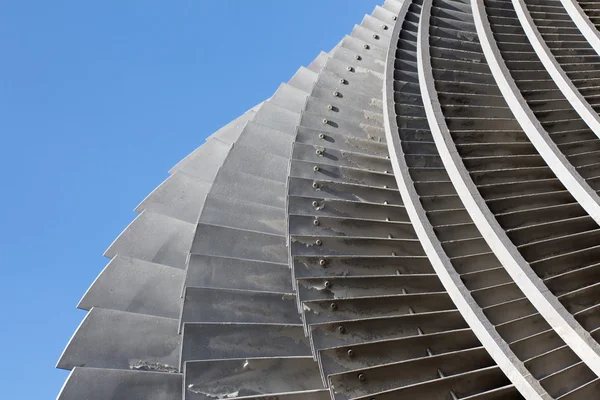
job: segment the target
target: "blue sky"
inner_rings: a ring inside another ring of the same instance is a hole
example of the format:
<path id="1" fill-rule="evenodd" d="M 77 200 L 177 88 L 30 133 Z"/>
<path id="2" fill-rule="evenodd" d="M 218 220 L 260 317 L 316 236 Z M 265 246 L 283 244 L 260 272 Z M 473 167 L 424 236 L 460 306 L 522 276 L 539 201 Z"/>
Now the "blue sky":
<path id="1" fill-rule="evenodd" d="M 308 64 L 321 50 L 329 50 L 382 0 L 206 0 L 156 1 L 152 0 L 88 1 L 3 0 L 0 15 L 0 164 L 5 173 L 0 196 L 2 219 L 0 234 L 0 315 L 2 319 L 0 338 L 5 354 L 0 369 L 4 399 L 54 399 L 68 373 L 54 368 L 58 357 L 85 313 L 74 308 L 84 292 L 107 262 L 101 254 L 134 216 L 133 208 L 166 177 L 169 168 L 203 142 L 207 136 L 249 108 L 270 96 L 281 82 L 288 80 L 299 66 Z"/>

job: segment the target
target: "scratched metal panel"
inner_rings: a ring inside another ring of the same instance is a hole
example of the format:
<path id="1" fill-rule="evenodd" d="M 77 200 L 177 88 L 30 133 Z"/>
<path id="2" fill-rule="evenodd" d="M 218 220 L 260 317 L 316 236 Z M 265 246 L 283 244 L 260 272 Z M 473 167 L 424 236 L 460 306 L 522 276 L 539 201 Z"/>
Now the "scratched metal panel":
<path id="1" fill-rule="evenodd" d="M 199 210 L 201 210 L 210 187 L 209 183 L 193 177 L 181 171 L 178 171 L 167 179 L 136 207 L 136 212 L 141 212 L 147 210 L 182 220 L 191 223 L 196 223 Z"/>
<path id="2" fill-rule="evenodd" d="M 330 199 L 318 199 L 314 197 L 306 197 L 290 196 L 288 200 L 288 215 L 308 215 L 317 217 L 334 217 L 364 219 L 379 221 L 409 222 L 409 218 L 403 206 L 398 206 L 340 200 Z"/>
<path id="3" fill-rule="evenodd" d="M 319 76 L 318 84 L 325 86 L 338 88 L 338 90 L 343 96 L 345 91 L 352 91 L 365 96 L 380 98 L 382 90 L 381 79 L 374 75 L 367 75 L 363 73 L 359 74 L 355 72 L 348 71 L 348 63 L 331 58 L 322 72 Z M 345 79 L 345 83 L 341 84 L 341 79 Z"/>
<path id="4" fill-rule="evenodd" d="M 386 60 L 387 54 L 386 49 L 381 47 L 369 46 L 369 49 L 365 49 L 365 44 L 369 45 L 368 41 L 363 40 L 358 37 L 346 35 L 341 43 L 341 47 L 353 52 L 353 54 L 360 54 L 367 59 L 371 58 L 374 66 L 375 66 L 374 70 L 383 73 L 384 69 L 384 61 Z M 336 51 L 336 58 L 338 54 Z"/>
<path id="5" fill-rule="evenodd" d="M 384 340 L 396 339 L 415 336 L 419 335 L 419 329 L 426 334 L 469 328 L 458 310 L 445 311 L 378 318 L 377 317 L 329 322 L 310 326 L 311 340 L 315 348 L 321 349 Z"/>
<path id="6" fill-rule="evenodd" d="M 335 165 L 306 161 L 294 160 L 290 168 L 290 176 L 296 178 L 315 179 L 333 181 L 339 183 L 346 183 L 367 186 L 374 188 L 386 188 L 397 189 L 397 183 L 392 174 L 383 172 L 373 172 L 356 168 L 340 167 Z"/>
<path id="7" fill-rule="evenodd" d="M 308 339 L 305 335 L 301 325 L 259 324 L 223 323 L 203 324 L 185 323 L 183 330 L 182 353 L 181 362 L 197 360 L 255 357 L 311 356 L 311 352 Z"/>
<path id="8" fill-rule="evenodd" d="M 292 156 L 294 160 L 301 160 L 304 162 L 311 162 L 321 164 L 333 165 L 339 167 L 356 168 L 371 172 L 388 173 L 393 170 L 390 160 L 384 157 L 376 157 L 355 152 L 342 151 L 330 148 L 327 143 L 323 143 L 317 146 L 312 146 L 299 143 L 294 143 Z"/>
<path id="9" fill-rule="evenodd" d="M 295 391 L 321 389 L 323 386 L 316 365 L 311 357 L 292 357 L 288 358 L 246 358 L 235 360 L 196 361 L 186 362 L 184 379 L 185 395 L 185 400 L 211 400 L 215 398 L 223 398 Z"/>
<path id="10" fill-rule="evenodd" d="M 288 231 L 290 235 L 327 237 L 331 236 L 342 237 L 381 238 L 412 239 L 416 239 L 416 234 L 411 223 L 405 222 L 393 222 L 364 220 L 353 218 L 318 217 L 299 215 L 290 215 L 288 221 L 289 227 Z"/>
<path id="11" fill-rule="evenodd" d="M 290 244 L 293 255 L 338 255 L 351 256 L 355 255 L 360 256 L 367 255 L 376 256 L 385 255 L 406 256 L 421 256 L 425 255 L 422 247 L 418 240 L 402 239 L 381 239 L 342 237 L 294 236 Z"/>
<path id="12" fill-rule="evenodd" d="M 324 371 L 327 375 L 366 368 L 414 359 L 421 358 L 428 354 L 428 350 L 433 354 L 443 354 L 481 346 L 478 340 L 470 329 L 461 329 L 461 330 L 413 336 L 397 339 L 382 340 L 333 348 L 325 349 L 319 351 L 320 362 Z"/>
<path id="13" fill-rule="evenodd" d="M 368 124 L 379 127 L 383 127 L 383 115 L 380 110 L 374 111 L 364 109 L 363 107 L 359 108 L 354 108 L 343 99 L 335 96 L 331 96 L 331 99 L 318 99 L 313 97 L 309 97 L 304 108 L 303 113 L 308 113 L 319 114 L 329 118 L 329 116 L 341 119 L 347 122 L 361 123 Z"/>
<path id="14" fill-rule="evenodd" d="M 229 227 L 256 231 L 270 234 L 285 235 L 285 212 L 283 209 L 245 201 L 244 199 L 229 198 L 218 196 L 209 196 L 206 201 L 203 211 L 199 219 L 200 223 L 210 224 Z"/>
<path id="15" fill-rule="evenodd" d="M 111 258 L 118 254 L 176 268 L 185 269 L 186 256 L 191 244 L 195 225 L 184 221 L 148 211 L 144 211 L 124 230 L 105 252 L 105 257 Z"/>
<path id="16" fill-rule="evenodd" d="M 302 303 L 304 319 L 307 324 L 312 324 L 363 318 L 388 317 L 411 314 L 411 310 L 417 313 L 430 313 L 430 312 L 451 310 L 455 308 L 454 304 L 446 293 L 428 293 L 425 294 L 391 295 L 372 297 L 366 297 L 325 300 L 306 301 Z"/>
<path id="17" fill-rule="evenodd" d="M 171 318 L 178 318 L 181 305 L 180 293 L 185 274 L 182 270 L 118 255 L 110 261 L 85 294 L 77 307 L 88 310 L 94 307 L 98 307 Z"/>
<path id="18" fill-rule="evenodd" d="M 381 142 L 385 142 L 385 133 L 383 127 L 377 126 L 367 123 L 362 123 L 351 121 L 347 121 L 334 115 L 330 115 L 325 118 L 324 116 L 318 114 L 304 113 L 300 125 L 302 127 L 316 130 L 320 130 L 326 133 L 336 133 L 345 134 L 368 140 L 373 140 Z"/>
<path id="19" fill-rule="evenodd" d="M 321 257 L 313 256 L 293 256 L 293 265 L 296 278 L 315 278 L 329 276 L 363 276 L 378 275 L 376 276 L 411 274 L 430 274 L 434 272 L 427 256 L 404 257 L 383 256 L 371 257 L 367 256 L 357 256 L 353 257 L 337 256 L 325 256 Z"/>
<path id="20" fill-rule="evenodd" d="M 182 400 L 182 392 L 183 378 L 182 374 L 149 372 L 81 367 L 76 367 L 72 371 L 56 400 L 178 400 Z"/>
<path id="21" fill-rule="evenodd" d="M 386 144 L 378 141 L 367 139 L 363 139 L 350 136 L 335 132 L 327 132 L 303 127 L 299 127 L 296 139 L 296 144 L 301 144 L 311 146 L 318 146 L 336 150 L 357 153 L 379 157 L 387 157 L 387 148 Z"/>
<path id="22" fill-rule="evenodd" d="M 402 205 L 402 200 L 398 190 L 379 188 L 362 185 L 358 185 L 347 183 L 335 182 L 325 178 L 308 178 L 296 177 L 292 175 L 289 179 L 288 184 L 288 195 L 292 196 L 311 197 L 319 199 L 335 199 L 353 201 L 359 201 L 382 204 L 386 203 L 392 205 Z"/>
<path id="23" fill-rule="evenodd" d="M 342 41 L 342 45 L 334 50 L 331 56 L 340 61 L 351 63 L 356 66 L 354 70 L 357 76 L 364 74 L 366 75 L 369 82 L 375 82 L 375 78 L 379 78 L 381 86 L 383 86 L 383 73 L 385 68 L 383 60 L 371 56 L 373 52 L 364 53 L 364 49 L 359 48 L 359 46 L 356 46 L 352 49 L 345 46 L 350 40 Z M 357 54 L 362 55 L 360 60 L 355 59 Z"/>
<path id="24" fill-rule="evenodd" d="M 291 274 L 288 265 L 255 261 L 225 257 L 217 257 L 191 254 L 185 279 L 185 286 L 198 287 L 206 287 L 251 290 L 282 292 L 292 292 Z"/>
<path id="25" fill-rule="evenodd" d="M 177 320 L 107 309 L 93 308 L 87 315 L 65 349 L 58 363 L 58 368 L 69 369 L 80 366 L 103 368 L 161 372 L 176 372 L 179 364 L 180 344 L 180 338 L 177 334 Z"/>
<path id="26" fill-rule="evenodd" d="M 287 263 L 287 254 L 285 250 L 285 237 L 257 232 L 204 224 L 198 224 L 190 253 L 195 254 L 240 258 L 261 261 Z"/>
<path id="27" fill-rule="evenodd" d="M 186 287 L 182 311 L 181 322 L 224 322 L 270 323 L 289 324 L 298 324 L 300 320 L 296 308 L 294 294 L 240 290 Z"/>
<path id="28" fill-rule="evenodd" d="M 432 274 L 430 275 L 420 275 L 382 276 L 344 277 L 310 278 L 297 278 L 298 296 L 302 301 L 351 298 L 356 297 L 396 295 L 406 293 L 423 293 L 446 292 L 436 275 Z"/>
<path id="29" fill-rule="evenodd" d="M 361 25 L 355 25 L 352 31 L 351 36 L 364 41 L 369 44 L 370 48 L 363 51 L 363 54 L 368 54 L 371 50 L 376 49 L 380 49 L 387 52 L 387 49 L 389 42 L 381 39 L 381 38 L 377 39 L 374 37 L 378 33 Z"/>
<path id="30" fill-rule="evenodd" d="M 358 110 L 363 110 L 366 112 L 382 113 L 382 98 L 379 96 L 372 96 L 352 91 L 344 90 L 347 87 L 338 80 L 333 86 L 329 85 L 325 82 L 318 81 L 315 85 L 311 94 L 311 98 L 329 102 L 333 105 L 338 107 L 342 105 Z"/>
<path id="31" fill-rule="evenodd" d="M 263 395 L 249 396 L 238 397 L 235 399 L 244 400 L 331 400 L 329 389 L 320 389 L 322 390 L 300 391 L 284 393 L 276 393 Z"/>

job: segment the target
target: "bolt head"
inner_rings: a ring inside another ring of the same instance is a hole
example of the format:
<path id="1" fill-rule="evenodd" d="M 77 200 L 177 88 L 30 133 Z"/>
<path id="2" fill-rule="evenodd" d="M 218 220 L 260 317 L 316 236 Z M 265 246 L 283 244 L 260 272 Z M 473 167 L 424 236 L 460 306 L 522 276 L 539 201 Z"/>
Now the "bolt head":
<path id="1" fill-rule="evenodd" d="M 374 39 L 378 40 L 379 39 L 379 35 L 375 34 L 373 36 Z"/>
<path id="2" fill-rule="evenodd" d="M 382 25 L 382 29 L 385 30 L 389 29 L 388 28 L 388 26 L 386 25 Z"/>
<path id="3" fill-rule="evenodd" d="M 340 97 L 340 92 L 336 91 L 334 91 L 333 94 L 335 97 Z"/>
<path id="4" fill-rule="evenodd" d="M 331 303 L 330 306 L 331 309 L 333 310 L 337 310 L 337 304 L 335 303 Z"/>
<path id="5" fill-rule="evenodd" d="M 354 69 L 350 66 L 348 66 L 347 69 L 347 71 L 352 72 L 353 70 Z"/>
<path id="6" fill-rule="evenodd" d="M 333 105 L 327 105 L 327 109 L 329 110 L 333 110 Z"/>
<path id="7" fill-rule="evenodd" d="M 395 22 L 397 20 L 397 16 L 393 16 L 392 18 Z"/>
<path id="8" fill-rule="evenodd" d="M 316 218 L 313 222 L 314 225 L 317 226 L 320 224 L 319 220 L 317 219 Z"/>
<path id="9" fill-rule="evenodd" d="M 344 326 L 340 325 L 338 328 L 338 332 L 342 334 L 346 333 L 346 330 Z"/>
<path id="10" fill-rule="evenodd" d="M 327 119 L 323 119 L 322 123 L 323 121 L 323 124 L 328 124 L 329 122 L 329 120 Z"/>
<path id="11" fill-rule="evenodd" d="M 314 152 L 318 155 L 322 155 L 323 153 L 323 151 L 319 149 L 318 149 Z"/>
<path id="12" fill-rule="evenodd" d="M 365 50 L 366 48 L 367 50 L 371 48 L 370 47 L 368 44 L 366 44 L 363 46 Z"/>
<path id="13" fill-rule="evenodd" d="M 354 353 L 352 349 L 349 349 L 347 352 L 347 353 L 349 357 L 353 357 L 354 355 Z"/>
<path id="14" fill-rule="evenodd" d="M 318 238 L 315 242 L 315 243 L 317 246 L 321 246 L 322 245 L 322 241 L 319 239 Z"/>
<path id="15" fill-rule="evenodd" d="M 321 259 L 320 261 L 319 259 L 319 263 L 321 266 L 325 266 L 327 263 L 325 259 Z"/>
<path id="16" fill-rule="evenodd" d="M 317 166 L 314 166 L 313 169 L 316 173 L 317 172 L 321 169 Z"/>
<path id="17" fill-rule="evenodd" d="M 359 55 L 356 55 L 355 58 L 356 60 L 360 60 L 363 58 Z"/>
<path id="18" fill-rule="evenodd" d="M 361 374 L 358 374 L 357 379 L 358 377 L 358 380 L 362 382 L 365 381 L 366 378 L 364 374 L 363 373 L 359 373 Z"/>
<path id="19" fill-rule="evenodd" d="M 326 138 L 325 137 L 325 135 L 323 134 L 319 134 L 319 138 L 322 139 Z"/>
<path id="20" fill-rule="evenodd" d="M 318 207 L 319 203 L 317 201 L 313 201 L 312 203 L 313 207 Z"/>
<path id="21" fill-rule="evenodd" d="M 326 288 L 330 288 L 331 286 L 331 282 L 329 281 L 325 281 L 324 283 L 324 287 Z"/>
<path id="22" fill-rule="evenodd" d="M 317 189 L 319 188 L 319 184 L 315 182 L 312 184 L 313 188 Z"/>

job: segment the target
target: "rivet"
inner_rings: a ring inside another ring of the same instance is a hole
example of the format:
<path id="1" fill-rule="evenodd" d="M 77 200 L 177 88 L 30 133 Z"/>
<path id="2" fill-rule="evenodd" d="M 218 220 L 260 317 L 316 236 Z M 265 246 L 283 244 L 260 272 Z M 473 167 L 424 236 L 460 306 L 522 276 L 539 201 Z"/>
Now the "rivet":
<path id="1" fill-rule="evenodd" d="M 392 18 L 395 22 L 397 20 L 397 16 L 393 16 Z"/>
<path id="2" fill-rule="evenodd" d="M 385 185 L 382 187 L 387 189 L 388 187 L 389 186 Z"/>
<path id="3" fill-rule="evenodd" d="M 313 187 L 313 188 L 317 189 L 319 188 L 319 184 L 315 182 L 314 181 L 312 185 Z"/>
<path id="4" fill-rule="evenodd" d="M 318 238 L 315 242 L 315 243 L 317 246 L 321 246 L 322 245 L 322 241 L 319 239 Z"/>
<path id="5" fill-rule="evenodd" d="M 347 352 L 347 353 L 349 357 L 353 357 L 354 355 L 354 353 L 352 349 L 349 349 Z"/>
<path id="6" fill-rule="evenodd" d="M 312 203 L 313 207 L 318 207 L 319 203 L 317 201 L 313 201 Z"/>
<path id="7" fill-rule="evenodd" d="M 326 138 L 325 137 L 325 135 L 323 134 L 319 134 L 319 138 L 322 139 Z"/>
<path id="8" fill-rule="evenodd" d="M 333 110 L 333 105 L 327 105 L 327 109 L 329 110 Z"/>
<path id="9" fill-rule="evenodd" d="M 356 60 L 360 60 L 363 58 L 359 55 L 356 55 L 355 58 Z"/>
<path id="10" fill-rule="evenodd" d="M 365 50 L 366 48 L 367 50 L 371 48 L 370 47 L 368 44 L 366 44 L 363 46 Z"/>
<path id="11" fill-rule="evenodd" d="M 388 239 L 392 239 L 393 237 L 393 235 L 392 234 L 388 234 Z"/>
<path id="12" fill-rule="evenodd" d="M 324 259 L 320 259 L 319 262 L 319 263 L 321 266 L 325 266 L 327 263 L 328 262 Z"/>
<path id="13" fill-rule="evenodd" d="M 390 159 L 390 156 L 388 155 L 387 154 L 386 159 Z"/>
<path id="14" fill-rule="evenodd" d="M 390 173 L 386 170 L 383 172 L 386 174 Z"/>
<path id="15" fill-rule="evenodd" d="M 317 172 L 321 169 L 317 166 L 314 166 L 313 169 L 316 173 Z"/>
<path id="16" fill-rule="evenodd" d="M 324 287 L 326 288 L 330 288 L 331 286 L 331 282 L 329 281 L 324 281 Z"/>
<path id="17" fill-rule="evenodd" d="M 343 78 L 341 79 L 340 80 L 341 85 L 342 84 L 346 84 L 348 82 Z"/>
<path id="18" fill-rule="evenodd" d="M 388 28 L 388 26 L 384 24 L 385 25 L 380 26 L 383 28 L 381 29 L 387 30 Z"/>
<path id="19" fill-rule="evenodd" d="M 384 219 L 389 222 L 391 220 L 389 219 L 391 218 L 387 217 Z M 313 204 L 315 203 L 317 202 L 313 202 Z"/>
<path id="20" fill-rule="evenodd" d="M 333 94 L 335 97 L 340 97 L 340 92 L 336 91 L 334 91 Z"/>
<path id="21" fill-rule="evenodd" d="M 352 72 L 353 70 L 354 69 L 350 66 L 348 66 L 347 69 L 347 71 Z"/>
<path id="22" fill-rule="evenodd" d="M 364 374 L 363 373 L 359 373 L 357 377 L 360 382 L 365 381 L 365 379 L 366 379 Z"/>
<path id="23" fill-rule="evenodd" d="M 313 222 L 314 225 L 317 226 L 320 224 L 319 220 L 317 219 L 316 218 Z"/>
<path id="24" fill-rule="evenodd" d="M 329 122 L 329 120 L 327 119 L 323 119 L 322 123 L 323 121 L 323 124 L 328 124 Z"/>
<path id="25" fill-rule="evenodd" d="M 331 303 L 330 306 L 331 309 L 333 310 L 337 310 L 337 304 L 335 303 Z"/>
<path id="26" fill-rule="evenodd" d="M 391 254 L 392 256 L 396 256 L 397 255 L 396 252 L 393 251 Z"/>
<path id="27" fill-rule="evenodd" d="M 338 328 L 338 332 L 342 334 L 346 333 L 346 330 L 344 326 L 340 325 Z"/>
<path id="28" fill-rule="evenodd" d="M 374 39 L 378 40 L 379 39 L 379 35 L 375 34 L 373 36 Z"/>
<path id="29" fill-rule="evenodd" d="M 388 205 L 389 204 L 388 201 L 384 201 L 383 203 L 384 205 Z"/>
<path id="30" fill-rule="evenodd" d="M 323 151 L 319 149 L 318 149 L 314 152 L 318 155 L 322 155 L 323 153 Z"/>

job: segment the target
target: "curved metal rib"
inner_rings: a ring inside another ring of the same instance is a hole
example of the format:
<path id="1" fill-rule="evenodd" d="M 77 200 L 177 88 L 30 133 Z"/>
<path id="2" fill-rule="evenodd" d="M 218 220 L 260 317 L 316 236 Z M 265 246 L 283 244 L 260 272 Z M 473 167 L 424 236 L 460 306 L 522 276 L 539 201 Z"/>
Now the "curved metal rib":
<path id="1" fill-rule="evenodd" d="M 399 36 L 401 25 L 399 24 L 394 30 L 386 64 L 384 91 L 384 116 L 386 137 L 395 175 L 402 198 L 416 232 L 439 278 L 459 310 L 475 334 L 499 366 L 526 399 L 546 399 L 550 397 L 518 359 L 508 345 L 495 330 L 492 324 L 478 305 L 454 268 L 435 232 L 422 206 L 407 164 L 404 152 L 397 133 L 399 129 L 395 119 L 394 78 L 394 64 L 396 60 L 396 41 Z M 419 75 L 425 108 L 431 112 L 430 98 L 426 97 L 433 84 L 433 78 L 423 76 L 423 69 L 426 68 L 431 71 L 428 52 L 429 24 L 432 0 L 425 0 L 422 7 L 417 42 L 417 57 L 419 68 Z M 428 65 L 423 65 L 424 57 Z"/>
<path id="2" fill-rule="evenodd" d="M 508 103 L 512 111 L 530 140 L 561 182 L 595 221 L 600 224 L 600 197 L 579 174 L 549 137 L 527 104 L 516 85 L 503 61 L 498 48 L 494 40 L 484 7 L 483 0 L 471 0 L 477 30 L 485 56 L 501 91 Z"/>
<path id="3" fill-rule="evenodd" d="M 541 36 L 528 10 L 524 0 L 511 0 L 520 22 L 532 46 L 546 69 L 558 87 L 576 111 L 590 128 L 596 136 L 600 138 L 600 117 L 574 85 L 560 65 Z"/>
<path id="4" fill-rule="evenodd" d="M 566 10 L 575 24 L 599 56 L 600 54 L 600 33 L 582 9 L 577 0 L 560 0 L 563 6 Z"/>
<path id="5" fill-rule="evenodd" d="M 556 146 L 544 135 L 543 130 L 529 109 L 502 61 L 499 51 L 493 39 L 492 33 L 484 9 L 483 0 L 471 0 L 476 26 L 485 55 L 497 81 L 501 91 L 527 135 L 543 157 L 566 187 L 596 221 L 600 221 L 598 197 L 580 177 L 575 175 Z M 545 291 L 545 286 L 527 265 L 525 261 L 518 266 L 508 258 L 510 254 L 505 246 L 502 256 L 506 266 L 515 280 L 531 300 L 538 310 L 563 339 L 573 350 L 595 373 L 600 375 L 600 346 L 580 325 L 555 298 Z M 513 254 L 513 260 L 518 260 L 521 255 Z"/>

